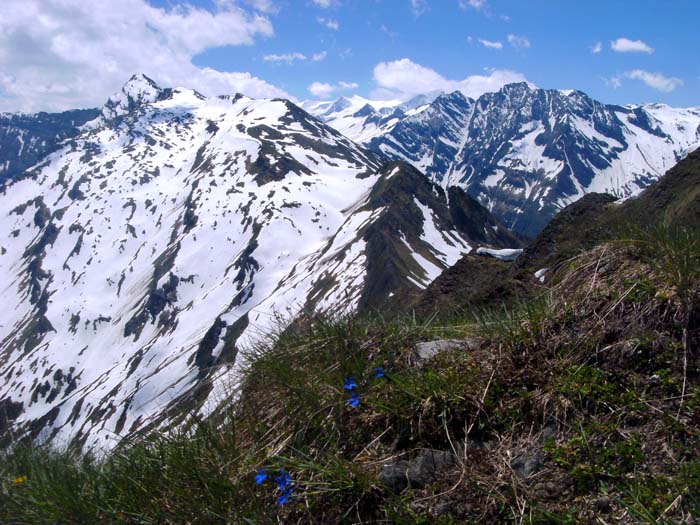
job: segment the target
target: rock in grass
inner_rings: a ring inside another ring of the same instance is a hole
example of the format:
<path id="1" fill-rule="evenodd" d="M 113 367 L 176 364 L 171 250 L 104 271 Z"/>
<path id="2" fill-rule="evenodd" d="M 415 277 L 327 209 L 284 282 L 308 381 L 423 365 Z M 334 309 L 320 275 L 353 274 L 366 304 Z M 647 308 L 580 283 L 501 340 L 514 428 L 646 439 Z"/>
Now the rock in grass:
<path id="1" fill-rule="evenodd" d="M 390 462 L 384 465 L 379 475 L 379 481 L 396 492 L 402 492 L 406 487 L 421 488 L 435 479 L 439 471 L 455 462 L 456 458 L 452 452 L 433 450 L 421 450 L 413 460 L 399 460 Z"/>
<path id="2" fill-rule="evenodd" d="M 476 339 L 466 338 L 464 339 L 444 339 L 418 343 L 415 346 L 415 356 L 419 362 L 425 361 L 430 359 L 442 352 L 452 350 L 459 349 L 474 350 L 479 348 L 481 342 Z"/>
<path id="3" fill-rule="evenodd" d="M 543 458 L 539 453 L 529 455 L 525 455 L 514 458 L 511 462 L 511 467 L 515 473 L 521 480 L 529 477 L 533 474 L 538 471 L 541 466 Z"/>

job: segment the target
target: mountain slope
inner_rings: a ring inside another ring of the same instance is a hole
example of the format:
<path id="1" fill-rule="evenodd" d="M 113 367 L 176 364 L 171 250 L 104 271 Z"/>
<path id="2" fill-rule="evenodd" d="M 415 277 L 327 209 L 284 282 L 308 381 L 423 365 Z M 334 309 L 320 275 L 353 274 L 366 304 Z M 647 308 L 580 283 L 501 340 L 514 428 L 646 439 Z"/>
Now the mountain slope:
<path id="1" fill-rule="evenodd" d="M 188 410 L 210 410 L 224 394 L 242 361 L 241 349 L 249 348 L 304 312 L 329 310 L 338 313 L 381 307 L 425 288 L 440 272 L 478 244 L 500 247 L 518 242 L 479 205 L 460 192 L 447 194 L 409 166 L 395 163 L 381 170 L 382 157 L 363 149 L 286 100 L 253 100 L 240 95 L 210 99 L 186 89 L 163 89 L 145 76 L 135 76 L 102 107 L 102 116 L 4 191 L 0 224 L 11 236 L 0 244 L 0 285 L 8 312 L 0 326 L 0 404 L 5 418 L 0 423 L 14 435 L 62 441 L 72 439 L 87 446 L 110 447 L 120 435 L 141 430 L 188 402 Z"/>
<path id="2" fill-rule="evenodd" d="M 22 172 L 35 164 L 46 156 L 59 148 L 62 141 L 75 136 L 80 132 L 79 127 L 99 116 L 99 111 L 94 109 L 86 110 L 76 110 L 53 114 L 49 113 L 25 114 L 0 114 L 0 182 L 18 177 Z"/>

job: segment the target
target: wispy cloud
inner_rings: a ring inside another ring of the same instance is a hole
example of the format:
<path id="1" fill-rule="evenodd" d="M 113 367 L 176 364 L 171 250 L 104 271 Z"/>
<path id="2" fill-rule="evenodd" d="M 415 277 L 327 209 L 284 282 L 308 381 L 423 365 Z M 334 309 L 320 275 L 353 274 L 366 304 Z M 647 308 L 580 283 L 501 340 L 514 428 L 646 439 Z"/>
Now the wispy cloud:
<path id="1" fill-rule="evenodd" d="M 623 37 L 610 42 L 611 49 L 616 52 L 621 53 L 644 53 L 651 54 L 655 50 L 642 40 L 633 40 Z"/>
<path id="2" fill-rule="evenodd" d="M 486 8 L 487 4 L 486 0 L 459 0 L 459 6 L 463 9 L 472 8 L 478 10 L 482 10 Z"/>
<path id="3" fill-rule="evenodd" d="M 291 52 L 293 53 L 275 54 L 268 54 L 263 56 L 263 60 L 267 62 L 292 64 L 297 61 L 303 61 L 307 60 L 307 56 L 301 53 L 297 52 Z"/>
<path id="4" fill-rule="evenodd" d="M 341 81 L 335 84 L 319 82 L 314 82 L 308 87 L 308 91 L 314 96 L 318 98 L 326 98 L 331 97 L 335 92 L 356 89 L 360 86 L 354 82 Z"/>
<path id="5" fill-rule="evenodd" d="M 427 0 L 410 0 L 411 9 L 415 16 L 421 16 L 430 9 L 429 5 Z"/>
<path id="6" fill-rule="evenodd" d="M 316 19 L 318 23 L 332 30 L 338 31 L 339 27 L 339 22 L 336 20 L 331 18 L 317 17 Z"/>
<path id="7" fill-rule="evenodd" d="M 485 47 L 491 49 L 502 50 L 503 48 L 503 43 L 499 41 L 492 41 L 480 38 L 478 38 L 477 41 Z"/>
<path id="8" fill-rule="evenodd" d="M 318 7 L 323 8 L 328 8 L 332 6 L 334 2 L 334 0 L 312 0 L 312 3 Z"/>
<path id="9" fill-rule="evenodd" d="M 380 27 L 380 31 L 381 31 L 387 35 L 393 42 L 398 35 L 399 34 L 393 31 L 389 28 L 389 27 L 384 24 L 383 23 Z"/>
<path id="10" fill-rule="evenodd" d="M 531 48 L 531 43 L 527 37 L 510 34 L 507 36 L 507 40 L 512 47 L 517 48 Z"/>
<path id="11" fill-rule="evenodd" d="M 632 79 L 640 80 L 653 89 L 664 92 L 671 92 L 685 84 L 682 79 L 675 77 L 668 77 L 662 74 L 639 69 L 629 71 L 625 72 L 625 77 Z"/>
<path id="12" fill-rule="evenodd" d="M 592 54 L 598 54 L 602 52 L 603 46 L 602 42 L 599 41 L 594 44 L 589 48 Z"/>
<path id="13" fill-rule="evenodd" d="M 273 0 L 244 0 L 244 3 L 257 10 L 264 13 L 275 13 L 279 12 L 279 5 Z M 226 6 L 230 7 L 234 4 L 234 0 L 215 0 L 215 3 L 220 6 Z"/>
<path id="14" fill-rule="evenodd" d="M 616 89 L 620 88 L 622 85 L 622 78 L 619 76 L 608 77 L 600 76 L 601 79 L 607 87 L 612 87 L 610 88 Z"/>
<path id="15" fill-rule="evenodd" d="M 324 60 L 327 56 L 327 52 L 325 50 L 314 54 L 310 57 L 300 52 L 294 52 L 279 54 L 268 54 L 263 56 L 263 60 L 267 62 L 278 63 L 284 63 L 288 65 L 291 65 L 296 62 L 301 62 L 309 60 L 316 62 Z"/>

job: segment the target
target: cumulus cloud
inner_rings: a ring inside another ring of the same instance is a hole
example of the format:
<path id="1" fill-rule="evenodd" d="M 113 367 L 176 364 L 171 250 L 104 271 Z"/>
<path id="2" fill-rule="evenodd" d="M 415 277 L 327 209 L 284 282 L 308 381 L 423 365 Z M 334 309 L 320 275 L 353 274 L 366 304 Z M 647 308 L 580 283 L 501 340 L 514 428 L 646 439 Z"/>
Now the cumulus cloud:
<path id="1" fill-rule="evenodd" d="M 590 48 L 591 53 L 596 54 L 600 54 L 598 53 L 602 52 L 603 47 L 602 42 L 599 41 L 592 45 Z"/>
<path id="2" fill-rule="evenodd" d="M 187 86 L 209 95 L 242 92 L 254 97 L 286 96 L 284 91 L 245 72 L 223 72 L 196 66 L 192 61 L 196 55 L 209 48 L 231 45 L 251 45 L 256 39 L 273 36 L 272 22 L 265 16 L 245 10 L 235 4 L 219 3 L 214 11 L 179 4 L 169 9 L 153 7 L 144 0 L 90 0 L 63 0 L 57 3 L 40 0 L 3 0 L 3 12 L 0 23 L 0 109 L 13 111 L 60 110 L 79 107 L 99 106 L 135 72 L 144 72 L 164 86 Z"/>
<path id="3" fill-rule="evenodd" d="M 308 87 L 308 91 L 314 96 L 321 99 L 330 97 L 335 93 L 339 91 L 356 89 L 359 87 L 357 83 L 341 81 L 336 84 L 318 82 L 314 82 Z"/>
<path id="4" fill-rule="evenodd" d="M 485 47 L 492 49 L 494 49 L 501 50 L 503 47 L 503 43 L 499 41 L 490 41 L 485 39 L 479 38 L 478 41 L 481 44 Z"/>
<path id="5" fill-rule="evenodd" d="M 507 40 L 512 47 L 517 48 L 531 48 L 531 43 L 528 38 L 512 34 L 508 34 Z"/>
<path id="6" fill-rule="evenodd" d="M 677 88 L 683 86 L 684 83 L 682 79 L 674 77 L 667 77 L 660 73 L 656 73 L 638 69 L 625 72 L 625 77 L 632 79 L 640 80 L 653 89 L 664 92 L 672 92 Z"/>
<path id="7" fill-rule="evenodd" d="M 413 95 L 435 91 L 441 91 L 450 92 L 460 90 L 467 96 L 474 98 L 486 92 L 497 91 L 506 84 L 527 81 L 522 74 L 508 70 L 490 70 L 487 75 L 472 75 L 460 80 L 453 80 L 447 79 L 432 69 L 415 63 L 406 57 L 400 60 L 378 63 L 374 69 L 374 79 L 378 87 L 374 95 L 388 97 L 409 98 Z"/>
<path id="8" fill-rule="evenodd" d="M 650 54 L 654 52 L 654 49 L 641 40 L 633 40 L 625 38 L 618 38 L 610 43 L 612 51 L 622 53 L 645 53 Z"/>
<path id="9" fill-rule="evenodd" d="M 321 17 L 317 17 L 317 22 L 322 25 L 332 30 L 336 30 L 336 32 L 339 28 L 339 23 L 338 21 L 334 19 Z"/>

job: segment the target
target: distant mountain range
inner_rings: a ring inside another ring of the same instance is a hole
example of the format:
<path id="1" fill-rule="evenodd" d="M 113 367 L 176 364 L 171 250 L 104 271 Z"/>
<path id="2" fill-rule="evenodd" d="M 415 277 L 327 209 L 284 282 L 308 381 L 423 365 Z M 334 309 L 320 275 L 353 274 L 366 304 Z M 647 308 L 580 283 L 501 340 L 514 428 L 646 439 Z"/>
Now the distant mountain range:
<path id="1" fill-rule="evenodd" d="M 700 146 L 700 108 L 679 109 L 657 104 L 630 106 L 605 105 L 580 92 L 537 89 L 525 83 L 506 85 L 497 93 L 487 93 L 475 100 L 465 97 L 461 92 L 417 98 L 405 107 L 393 102 L 374 102 L 355 97 L 330 103 L 304 104 L 308 110 L 352 139 L 391 158 L 408 161 L 443 187 L 459 186 L 483 204 L 511 230 L 527 236 L 536 235 L 559 210 L 590 192 L 605 192 L 620 197 L 629 197 L 655 181 L 689 152 Z"/>

